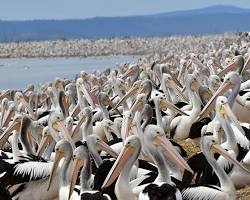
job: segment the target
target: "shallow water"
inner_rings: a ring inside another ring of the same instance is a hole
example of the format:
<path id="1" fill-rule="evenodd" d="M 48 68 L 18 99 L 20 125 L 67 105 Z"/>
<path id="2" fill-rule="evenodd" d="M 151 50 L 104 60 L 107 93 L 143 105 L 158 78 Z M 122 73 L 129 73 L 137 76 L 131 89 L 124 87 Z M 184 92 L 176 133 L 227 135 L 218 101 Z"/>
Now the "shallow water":
<path id="1" fill-rule="evenodd" d="M 121 63 L 130 62 L 138 60 L 141 56 L 101 56 L 99 57 L 95 57 L 81 58 L 77 57 L 63 58 L 26 58 L 4 59 L 0 59 L 0 90 L 7 89 L 24 89 L 27 85 L 32 83 L 37 87 L 41 83 L 42 83 L 54 80 L 57 77 L 62 78 L 73 79 L 75 76 L 75 74 L 83 70 L 89 72 L 97 70 L 103 70 L 107 68 L 114 68 L 117 63 Z"/>

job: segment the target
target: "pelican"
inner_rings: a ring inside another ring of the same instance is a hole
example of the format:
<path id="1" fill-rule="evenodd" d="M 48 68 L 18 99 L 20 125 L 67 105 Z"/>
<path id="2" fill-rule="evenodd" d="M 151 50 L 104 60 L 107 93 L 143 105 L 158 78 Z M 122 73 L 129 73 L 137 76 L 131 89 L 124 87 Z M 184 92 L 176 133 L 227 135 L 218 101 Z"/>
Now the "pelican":
<path id="1" fill-rule="evenodd" d="M 52 184 L 58 184 L 57 182 L 59 181 L 59 190 L 58 192 L 59 200 L 68 200 L 70 196 L 70 192 L 69 188 L 70 184 L 69 176 L 70 170 L 69 168 L 71 164 L 72 156 L 72 148 L 69 142 L 65 141 L 66 140 L 61 140 L 56 144 L 55 149 L 56 156 L 55 157 L 55 161 L 54 161 L 47 187 L 47 192 L 50 189 Z M 59 163 L 62 158 L 64 158 L 62 165 L 60 168 L 60 172 L 58 173 L 57 170 Z M 55 176 L 56 172 L 59 174 L 59 180 L 56 181 Z"/>
<path id="2" fill-rule="evenodd" d="M 170 134 L 173 139 L 186 139 L 191 136 L 190 131 L 191 128 L 197 117 L 200 113 L 201 109 L 201 101 L 199 96 L 198 95 L 199 83 L 197 78 L 192 75 L 188 75 L 186 79 L 186 88 L 188 92 L 190 100 L 191 100 L 192 107 L 191 111 L 187 112 L 188 116 L 183 115 L 175 117 L 171 122 L 170 127 Z M 200 133 L 196 130 L 196 137 L 198 137 Z"/>
<path id="3" fill-rule="evenodd" d="M 201 118 L 206 115 L 210 112 L 212 107 L 214 106 L 216 97 L 224 94 L 229 97 L 228 98 L 229 104 L 239 121 L 248 123 L 250 122 L 248 118 L 249 110 L 245 107 L 246 101 L 243 105 L 242 101 L 238 95 L 240 91 L 241 84 L 241 80 L 239 74 L 236 72 L 229 72 L 225 77 L 223 82 L 221 85 L 214 94 L 213 96 L 203 109 L 199 116 L 199 118 Z M 227 92 L 229 89 L 233 89 L 231 91 Z"/>
<path id="4" fill-rule="evenodd" d="M 250 122 L 249 118 L 250 102 L 250 61 L 249 34 L 244 33 L 237 36 L 233 35 L 194 37 L 171 37 L 167 39 L 154 39 L 154 44 L 167 45 L 167 51 L 158 49 L 154 55 L 146 56 L 133 63 L 118 64 L 116 69 L 108 68 L 102 71 L 97 70 L 90 74 L 84 71 L 79 72 L 73 80 L 56 78 L 50 82 L 43 83 L 37 88 L 33 85 L 29 85 L 23 90 L 4 90 L 0 92 L 0 198 L 27 199 L 88 199 L 167 199 L 235 199 L 235 188 L 242 188 L 250 183 L 250 174 L 245 170 L 250 168 Z M 152 42 L 138 40 L 137 44 L 149 49 Z M 222 155 L 215 154 L 214 149 L 219 151 Z M 124 40 L 125 44 L 130 46 L 130 42 Z M 202 151 L 195 152 L 200 146 Z"/>
<path id="5" fill-rule="evenodd" d="M 102 187 L 107 187 L 118 177 L 115 187 L 115 193 L 118 199 L 122 199 L 121 200 L 129 198 L 132 199 L 143 199 L 149 188 L 147 188 L 148 184 L 141 186 L 137 188 L 132 188 L 133 182 L 129 183 L 130 177 L 130 173 L 133 165 L 137 159 L 140 153 L 141 149 L 141 144 L 140 140 L 138 136 L 132 135 L 127 138 L 125 142 L 124 147 L 113 166 L 105 180 Z M 153 127 L 149 127 L 148 132 L 153 132 L 154 136 L 150 138 L 156 143 L 164 148 L 164 152 L 167 152 L 172 161 L 178 158 L 176 162 L 179 165 L 187 169 L 187 165 L 183 164 L 183 160 L 179 160 L 180 156 L 172 146 L 166 139 L 163 130 Z M 169 182 L 169 175 L 160 170 L 159 181 L 163 181 L 168 180 Z M 180 200 L 180 194 L 176 189 L 172 195 Z M 160 183 L 159 189 L 163 184 L 165 189 L 167 183 Z M 170 184 L 167 188 L 172 187 Z M 168 148 L 171 147 L 171 149 Z"/>
<path id="6" fill-rule="evenodd" d="M 99 191 L 94 191 L 92 190 L 90 185 L 91 173 L 91 161 L 90 156 L 85 147 L 83 146 L 79 146 L 74 150 L 73 157 L 72 178 L 71 177 L 70 190 L 69 197 L 72 196 L 69 199 L 73 200 L 82 199 L 96 199 L 111 200 L 111 199 L 107 194 L 103 194 Z M 78 173 L 81 168 L 80 179 L 80 195 L 73 194 L 75 195 L 71 196 L 72 193 L 74 188 L 77 181 Z"/>
<path id="7" fill-rule="evenodd" d="M 223 199 L 232 200 L 236 199 L 235 190 L 235 188 L 231 180 L 222 168 L 218 165 L 216 161 L 211 155 L 210 150 L 214 150 L 223 156 L 228 159 L 236 165 L 237 165 L 244 170 L 248 171 L 245 167 L 241 165 L 238 161 L 225 151 L 215 140 L 213 136 L 213 133 L 207 132 L 202 137 L 201 141 L 201 145 L 202 151 L 206 158 L 208 162 L 212 167 L 214 171 L 219 179 L 220 185 L 220 187 L 213 185 L 196 185 L 189 187 L 180 188 L 183 199 L 211 199 L 218 200 Z"/>

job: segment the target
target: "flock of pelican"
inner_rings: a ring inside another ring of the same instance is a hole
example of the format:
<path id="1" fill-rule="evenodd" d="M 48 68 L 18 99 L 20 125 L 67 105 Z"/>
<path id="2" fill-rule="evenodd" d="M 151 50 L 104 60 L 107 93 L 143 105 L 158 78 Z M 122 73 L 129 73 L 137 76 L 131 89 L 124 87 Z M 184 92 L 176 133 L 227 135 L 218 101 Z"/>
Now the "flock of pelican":
<path id="1" fill-rule="evenodd" d="M 24 90 L 5 90 L 0 93 L 1 106 L 0 125 L 0 199 L 9 200 L 56 200 L 94 199 L 143 200 L 183 199 L 192 200 L 236 200 L 236 190 L 250 184 L 250 100 L 250 53 L 239 46 L 229 49 L 219 43 L 199 54 L 177 55 L 173 53 L 145 58 L 133 63 L 128 63 L 100 73 L 89 74 L 83 71 L 76 75 L 75 80 L 58 79 L 42 85 L 37 92 L 31 84 Z M 190 144 L 199 142 L 201 151 L 191 155 L 180 145 L 180 141 Z"/>

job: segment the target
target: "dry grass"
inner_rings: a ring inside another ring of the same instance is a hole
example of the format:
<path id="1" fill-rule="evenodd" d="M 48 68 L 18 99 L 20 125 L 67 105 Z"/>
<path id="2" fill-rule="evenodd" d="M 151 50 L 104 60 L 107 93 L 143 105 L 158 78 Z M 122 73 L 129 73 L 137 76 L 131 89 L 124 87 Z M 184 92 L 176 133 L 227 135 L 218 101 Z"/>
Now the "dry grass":
<path id="1" fill-rule="evenodd" d="M 239 200 L 250 200 L 250 186 L 248 186 L 244 188 L 237 191 L 236 195 L 236 199 Z"/>
<path id="2" fill-rule="evenodd" d="M 175 141 L 179 144 L 187 151 L 188 157 L 200 151 L 200 144 L 199 140 L 193 140 L 189 139 L 191 140 L 186 141 L 188 140 L 177 141 Z"/>

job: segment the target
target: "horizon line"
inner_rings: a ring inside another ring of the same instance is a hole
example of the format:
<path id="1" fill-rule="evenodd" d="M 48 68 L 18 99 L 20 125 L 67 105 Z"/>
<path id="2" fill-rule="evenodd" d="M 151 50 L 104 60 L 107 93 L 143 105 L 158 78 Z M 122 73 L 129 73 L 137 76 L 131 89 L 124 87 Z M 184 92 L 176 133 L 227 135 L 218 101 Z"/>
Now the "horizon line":
<path id="1" fill-rule="evenodd" d="M 207 8 L 218 7 L 230 7 L 239 9 L 244 10 L 249 10 L 250 13 L 250 6 L 249 8 L 232 5 L 222 4 L 214 4 L 216 5 L 211 5 L 209 6 L 196 8 L 192 9 L 180 10 L 176 10 L 170 11 L 147 14 L 129 15 L 123 15 L 105 16 L 95 16 L 83 18 L 47 18 L 41 19 L 43 18 L 31 19 L 0 19 L 0 22 L 20 22 L 39 21 L 62 21 L 79 20 L 88 20 L 98 18 L 115 18 L 132 17 L 136 17 L 151 16 L 164 14 L 168 14 L 180 12 L 193 11 L 199 10 Z"/>

